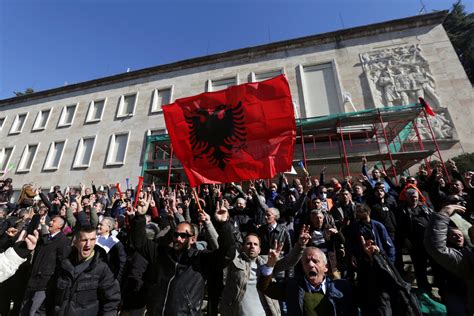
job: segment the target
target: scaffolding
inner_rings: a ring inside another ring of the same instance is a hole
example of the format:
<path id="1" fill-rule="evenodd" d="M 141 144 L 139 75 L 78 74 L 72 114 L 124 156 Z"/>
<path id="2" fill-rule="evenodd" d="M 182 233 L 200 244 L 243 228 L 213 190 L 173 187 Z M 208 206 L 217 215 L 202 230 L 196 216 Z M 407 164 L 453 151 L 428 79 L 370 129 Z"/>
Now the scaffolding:
<path id="1" fill-rule="evenodd" d="M 360 173 L 361 160 L 364 157 L 375 166 L 383 170 L 398 183 L 398 177 L 408 171 L 411 167 L 420 162 L 424 163 L 429 171 L 434 160 L 442 164 L 447 180 L 449 176 L 439 146 L 426 112 L 420 104 L 404 106 L 388 107 L 297 120 L 297 133 L 294 154 L 294 166 L 302 162 L 308 171 L 312 174 L 319 174 L 317 168 L 323 166 L 328 167 L 330 175 L 344 178 Z M 168 135 L 155 135 L 147 137 L 146 147 L 142 172 L 146 182 L 154 181 L 167 186 L 187 180 L 181 164 L 173 155 L 173 150 Z"/>

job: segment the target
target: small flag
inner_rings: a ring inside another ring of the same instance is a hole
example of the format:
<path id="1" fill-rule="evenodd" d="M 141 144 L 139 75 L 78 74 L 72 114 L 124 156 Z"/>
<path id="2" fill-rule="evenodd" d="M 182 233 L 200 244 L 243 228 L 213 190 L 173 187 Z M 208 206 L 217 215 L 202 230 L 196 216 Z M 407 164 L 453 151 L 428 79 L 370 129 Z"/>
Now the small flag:
<path id="1" fill-rule="evenodd" d="M 421 97 L 419 97 L 420 104 L 422 105 L 428 115 L 432 116 L 436 116 L 436 114 L 431 107 L 428 102 L 427 102 Z"/>

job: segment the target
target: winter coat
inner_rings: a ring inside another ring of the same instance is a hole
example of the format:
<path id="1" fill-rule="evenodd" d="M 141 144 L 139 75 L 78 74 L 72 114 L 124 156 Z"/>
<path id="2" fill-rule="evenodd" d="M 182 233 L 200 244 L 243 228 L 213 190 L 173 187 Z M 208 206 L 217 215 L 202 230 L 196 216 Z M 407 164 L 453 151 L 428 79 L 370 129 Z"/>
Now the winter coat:
<path id="1" fill-rule="evenodd" d="M 77 251 L 75 247 L 68 258 L 64 259 L 57 268 L 55 274 L 50 281 L 47 290 L 46 301 L 47 315 L 64 316 L 90 316 L 94 315 L 109 316 L 113 316 L 117 315 L 117 311 L 121 298 L 119 285 L 106 263 L 101 260 L 97 252 L 89 259 L 88 266 L 74 278 L 74 271 L 78 264 L 73 265 L 73 262 L 77 261 Z"/>
<path id="2" fill-rule="evenodd" d="M 268 296 L 274 299 L 287 302 L 288 310 L 288 315 L 297 316 L 301 316 L 305 315 L 304 308 L 304 297 L 307 287 L 303 276 L 292 278 L 284 282 L 272 282 L 272 276 L 260 276 L 257 287 Z M 351 287 L 348 281 L 340 279 L 341 280 L 333 280 L 329 277 L 327 275 L 325 279 L 326 285 L 326 291 L 324 296 L 328 298 L 333 311 L 330 315 L 337 316 L 341 316 L 356 315 L 356 314 L 353 308 Z"/>
<path id="3" fill-rule="evenodd" d="M 149 300 L 147 308 L 151 315 L 200 315 L 205 283 L 211 273 L 220 266 L 219 262 L 223 259 L 230 261 L 235 255 L 235 245 L 231 230 L 230 222 L 222 223 L 216 227 L 219 235 L 219 249 L 214 251 L 191 248 L 178 255 L 172 247 L 161 245 L 147 239 L 145 227 L 146 225 L 144 216 L 139 215 L 134 217 L 132 228 L 132 239 L 134 248 L 147 260 L 156 274 L 156 279 L 150 287 L 149 294 Z"/>
<path id="4" fill-rule="evenodd" d="M 250 260 L 245 253 L 236 253 L 236 256 L 228 266 L 226 283 L 222 295 L 220 306 L 220 313 L 223 315 L 238 315 L 239 307 L 245 293 L 250 274 L 251 264 Z M 289 254 L 280 260 L 278 260 L 273 270 L 275 273 L 287 270 L 293 267 L 300 259 L 303 253 L 304 247 L 300 247 L 298 243 L 296 245 Z M 265 302 L 261 302 L 267 313 L 271 315 L 280 315 L 280 311 L 278 302 L 267 297 L 265 297 Z M 262 265 L 266 264 L 267 260 L 267 257 L 257 256 L 256 261 L 259 270 Z"/>
<path id="5" fill-rule="evenodd" d="M 49 238 L 49 235 L 45 235 L 41 237 L 35 250 L 33 258 L 33 263 L 31 275 L 28 284 L 28 289 L 36 291 L 45 290 L 50 279 L 53 275 L 55 271 L 57 263 L 66 257 L 67 257 L 70 251 L 70 241 L 63 232 L 58 232 L 53 238 Z"/>
<path id="6" fill-rule="evenodd" d="M 440 213 L 433 213 L 430 223 L 425 232 L 424 244 L 427 251 L 436 262 L 446 269 L 462 279 L 463 279 L 468 289 L 467 295 L 469 304 L 469 315 L 474 315 L 474 253 L 470 251 L 463 251 L 463 252 L 453 248 L 447 247 L 447 237 L 450 218 L 444 214 Z"/>

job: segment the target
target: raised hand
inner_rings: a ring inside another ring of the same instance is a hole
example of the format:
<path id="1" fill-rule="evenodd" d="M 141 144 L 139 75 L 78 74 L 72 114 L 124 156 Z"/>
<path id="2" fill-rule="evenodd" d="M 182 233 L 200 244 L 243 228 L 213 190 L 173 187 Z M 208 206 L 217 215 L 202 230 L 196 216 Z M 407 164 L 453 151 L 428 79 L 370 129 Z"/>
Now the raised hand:
<path id="1" fill-rule="evenodd" d="M 144 193 L 142 198 L 139 198 L 137 208 L 137 212 L 142 215 L 146 214 L 146 213 L 151 202 L 151 194 L 148 194 Z"/>
<path id="2" fill-rule="evenodd" d="M 227 207 L 226 207 L 218 201 L 217 201 L 216 205 L 216 209 L 215 216 L 216 221 L 221 222 L 225 222 L 229 219 L 229 215 Z"/>
<path id="3" fill-rule="evenodd" d="M 134 217 L 136 214 L 136 208 L 134 208 L 131 204 L 128 208 L 127 206 L 126 213 L 129 217 Z"/>
<path id="4" fill-rule="evenodd" d="M 460 213 L 464 213 L 466 210 L 466 208 L 462 206 L 455 204 L 451 204 L 453 205 L 447 205 L 443 207 L 440 211 L 440 213 L 442 213 L 448 216 L 450 216 L 454 214 L 456 212 Z"/>
<path id="5" fill-rule="evenodd" d="M 302 229 L 301 229 L 299 237 L 298 242 L 300 246 L 306 246 L 310 239 L 311 239 L 310 230 L 310 225 L 303 225 Z"/>
<path id="6" fill-rule="evenodd" d="M 207 213 L 203 211 L 204 212 L 199 212 L 199 221 L 207 223 L 210 223 L 211 222 L 211 218 L 210 217 L 208 213 L 207 215 Z"/>
<path id="7" fill-rule="evenodd" d="M 33 233 L 33 235 L 26 235 L 26 230 L 23 230 L 20 234 L 20 235 L 16 242 L 25 241 L 26 243 L 27 249 L 31 251 L 35 249 L 38 240 L 39 234 L 39 233 L 36 229 Z"/>
<path id="8" fill-rule="evenodd" d="M 282 250 L 283 248 L 283 243 L 278 243 L 275 239 L 274 243 L 273 248 L 269 250 L 268 256 L 268 260 L 266 264 L 267 266 L 271 267 L 275 266 L 275 265 L 279 258 Z"/>

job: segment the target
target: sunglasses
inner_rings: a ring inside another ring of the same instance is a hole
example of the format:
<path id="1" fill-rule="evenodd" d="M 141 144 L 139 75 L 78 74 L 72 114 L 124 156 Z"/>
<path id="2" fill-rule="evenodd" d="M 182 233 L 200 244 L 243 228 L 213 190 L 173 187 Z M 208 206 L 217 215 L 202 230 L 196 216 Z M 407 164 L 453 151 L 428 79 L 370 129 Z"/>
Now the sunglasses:
<path id="1" fill-rule="evenodd" d="M 174 232 L 173 234 L 174 238 L 178 238 L 179 237 L 183 239 L 185 239 L 195 236 L 187 233 Z"/>

